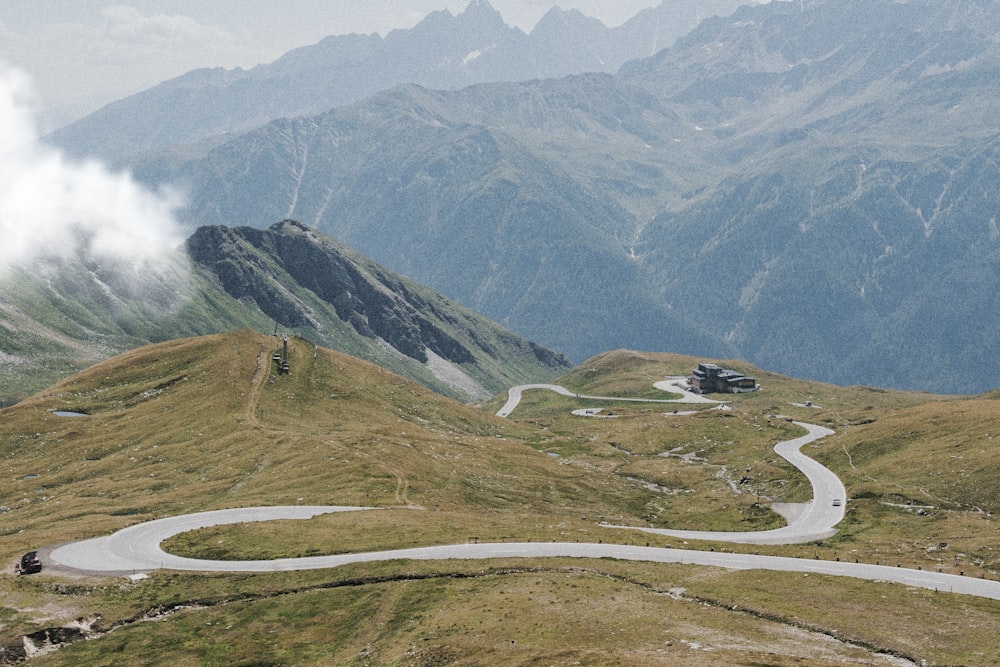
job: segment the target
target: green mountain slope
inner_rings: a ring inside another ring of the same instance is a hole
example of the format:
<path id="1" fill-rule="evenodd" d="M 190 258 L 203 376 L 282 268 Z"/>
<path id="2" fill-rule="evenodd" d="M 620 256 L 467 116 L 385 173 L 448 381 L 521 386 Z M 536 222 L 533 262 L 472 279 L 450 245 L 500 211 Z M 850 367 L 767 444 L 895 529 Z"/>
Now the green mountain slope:
<path id="1" fill-rule="evenodd" d="M 726 332 L 736 349 L 793 373 L 848 384 L 859 380 L 878 386 L 906 385 L 936 392 L 971 393 L 993 387 L 1000 342 L 991 329 L 974 323 L 992 322 L 1000 287 L 1000 238 L 992 210 L 997 206 L 997 144 L 996 140 L 936 152 L 934 159 L 891 159 L 878 149 L 845 151 L 837 162 L 817 164 L 792 151 L 740 179 L 724 183 L 686 210 L 660 215 L 645 231 L 649 266 L 657 266 L 656 279 L 677 309 L 697 310 Z M 670 263 L 669 245 L 679 243 L 693 249 L 691 261 L 681 270 Z M 726 271 L 712 271 L 725 262 Z"/>
<path id="2" fill-rule="evenodd" d="M 251 229 L 203 228 L 194 233 L 183 250 L 165 261 L 156 276 L 139 279 L 125 267 L 79 259 L 41 263 L 10 275 L 0 288 L 0 342 L 5 361 L 0 394 L 9 403 L 97 361 L 141 344 L 186 336 L 243 328 L 296 333 L 319 345 L 335 348 L 380 364 L 443 393 L 468 401 L 482 400 L 515 383 L 544 380 L 570 367 L 567 359 L 531 343 L 416 284 L 391 273 L 327 237 L 288 220 L 265 231 Z"/>

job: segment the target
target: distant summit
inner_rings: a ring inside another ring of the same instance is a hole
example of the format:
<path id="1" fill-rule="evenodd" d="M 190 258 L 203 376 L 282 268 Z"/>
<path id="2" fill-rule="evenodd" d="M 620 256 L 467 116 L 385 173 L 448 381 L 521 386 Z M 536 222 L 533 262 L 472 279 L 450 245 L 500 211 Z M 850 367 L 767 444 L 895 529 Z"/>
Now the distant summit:
<path id="1" fill-rule="evenodd" d="M 468 24 L 483 27 L 494 28 L 498 26 L 508 27 L 499 11 L 494 8 L 488 0 L 471 0 L 464 11 L 460 14 L 460 18 L 464 19 Z"/>
<path id="2" fill-rule="evenodd" d="M 392 31 L 383 38 L 376 34 L 330 36 L 313 45 L 295 49 L 273 62 L 245 70 L 206 69 L 193 71 L 111 104 L 74 123 L 50 134 L 47 139 L 75 157 L 96 157 L 116 163 L 137 154 L 172 146 L 200 143 L 213 136 L 246 131 L 276 119 L 319 113 L 362 99 L 401 84 L 417 84 L 431 89 L 452 90 L 478 83 L 551 78 L 587 72 L 613 73 L 628 60 L 649 55 L 650 49 L 666 47 L 697 23 L 695 17 L 732 12 L 741 0 L 666 2 L 614 30 L 577 12 L 553 8 L 530 35 L 506 24 L 498 11 L 486 0 L 472 0 L 457 17 L 447 10 L 433 12 L 411 29 Z"/>

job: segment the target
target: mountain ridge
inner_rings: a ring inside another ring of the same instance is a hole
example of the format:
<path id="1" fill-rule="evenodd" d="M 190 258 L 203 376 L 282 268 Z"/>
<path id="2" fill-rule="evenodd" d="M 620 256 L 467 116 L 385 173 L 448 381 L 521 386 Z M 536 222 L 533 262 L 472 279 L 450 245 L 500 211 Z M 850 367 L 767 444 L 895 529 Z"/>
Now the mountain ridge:
<path id="1" fill-rule="evenodd" d="M 105 264 L 98 274 L 79 261 L 67 260 L 56 266 L 10 273 L 0 294 L 0 336 L 6 361 L 0 380 L 0 398 L 8 403 L 79 368 L 138 345 L 179 337 L 239 329 L 292 332 L 320 344 L 368 359 L 445 394 L 466 401 L 482 401 L 513 384 L 546 379 L 572 366 L 560 355 L 528 341 L 413 282 L 392 273 L 324 235 L 291 220 L 273 224 L 267 229 L 204 227 L 196 230 L 170 261 L 180 282 L 162 283 L 160 291 L 136 290 L 128 276 Z"/>
<path id="2" fill-rule="evenodd" d="M 359 100 L 396 85 L 414 83 L 432 88 L 455 89 L 479 82 L 544 78 L 586 72 L 594 68 L 611 73 L 627 60 L 646 55 L 649 49 L 668 45 L 692 26 L 690 19 L 678 22 L 677 18 L 731 12 L 740 4 L 739 0 L 687 0 L 650 9 L 613 30 L 591 21 L 546 21 L 538 35 L 508 26 L 489 2 L 474 0 L 457 17 L 447 10 L 435 11 L 410 30 L 396 29 L 387 34 L 329 36 L 314 45 L 296 48 L 273 62 L 247 69 L 196 70 L 118 101 L 49 134 L 46 139 L 76 158 L 97 157 L 116 164 L 135 154 L 180 144 L 194 144 L 209 136 L 243 132 L 278 118 L 318 113 Z M 188 114 L 187 108 L 199 108 L 197 115 Z M 571 52 L 575 55 L 568 61 L 561 57 Z"/>

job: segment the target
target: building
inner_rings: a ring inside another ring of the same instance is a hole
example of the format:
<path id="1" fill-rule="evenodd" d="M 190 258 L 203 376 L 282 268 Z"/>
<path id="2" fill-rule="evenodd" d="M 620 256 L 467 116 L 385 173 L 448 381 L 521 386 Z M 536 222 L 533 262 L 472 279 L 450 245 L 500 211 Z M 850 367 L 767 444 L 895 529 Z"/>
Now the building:
<path id="1" fill-rule="evenodd" d="M 701 362 L 688 379 L 692 391 L 703 394 L 708 393 L 742 393 L 760 390 L 755 378 L 745 376 L 733 370 L 722 368 L 715 364 Z"/>

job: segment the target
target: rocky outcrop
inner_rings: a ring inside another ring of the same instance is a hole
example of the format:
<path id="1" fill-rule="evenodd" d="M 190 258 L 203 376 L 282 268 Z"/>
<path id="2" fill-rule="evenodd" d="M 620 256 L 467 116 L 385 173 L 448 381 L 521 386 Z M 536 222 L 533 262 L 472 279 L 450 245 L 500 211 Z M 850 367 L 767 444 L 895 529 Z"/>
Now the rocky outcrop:
<path id="1" fill-rule="evenodd" d="M 291 329 L 311 328 L 322 343 L 325 323 L 333 317 L 350 326 L 361 337 L 389 345 L 398 353 L 423 365 L 441 359 L 458 366 L 477 366 L 484 357 L 503 364 L 515 358 L 559 373 L 572 365 L 564 356 L 522 339 L 425 288 L 387 270 L 319 232 L 293 220 L 284 220 L 266 229 L 213 226 L 200 228 L 186 241 L 186 250 L 193 263 L 210 273 L 227 294 L 238 301 L 256 306 L 279 326 Z"/>

